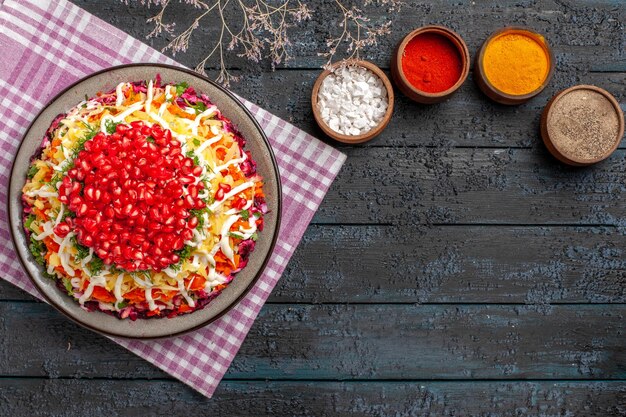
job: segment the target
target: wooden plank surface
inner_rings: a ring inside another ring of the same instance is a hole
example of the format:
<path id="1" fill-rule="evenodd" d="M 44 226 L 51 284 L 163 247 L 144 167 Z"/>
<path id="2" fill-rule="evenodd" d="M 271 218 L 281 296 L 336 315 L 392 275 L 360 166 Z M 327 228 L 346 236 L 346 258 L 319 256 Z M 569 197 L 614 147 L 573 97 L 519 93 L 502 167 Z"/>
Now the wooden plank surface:
<path id="1" fill-rule="evenodd" d="M 354 416 L 458 416 L 462 415 L 500 417 L 555 416 L 571 416 L 602 417 L 613 415 L 623 415 L 626 409 L 626 387 L 614 382 L 434 382 L 427 381 L 413 382 L 300 382 L 296 381 L 274 382 L 249 382 L 223 381 L 214 398 L 209 400 L 177 383 L 169 381 L 38 380 L 9 378 L 0 380 L 0 414 L 4 416 L 18 415 L 68 417 L 82 416 L 87 417 L 115 416 L 132 417 L 147 415 L 145 410 L 151 410 L 156 415 L 188 415 L 192 409 L 195 415 L 239 416 Z M 8 398 L 12 401 L 1 401 Z"/>
<path id="2" fill-rule="evenodd" d="M 265 306 L 228 371 L 227 378 L 248 379 L 348 380 L 459 379 L 626 379 L 626 347 L 623 342 L 626 305 L 614 305 L 608 308 L 602 305 L 516 306 L 496 305 L 310 305 L 271 304 Z M 143 360 L 64 319 L 48 306 L 38 303 L 0 303 L 0 327 L 5 335 L 38 335 L 37 343 L 26 337 L 14 337 L 0 341 L 0 375 L 12 376 L 82 378 L 106 377 L 110 378 L 163 377 L 162 372 L 155 370 Z"/>
<path id="3" fill-rule="evenodd" d="M 530 7 L 526 2 L 508 1 L 491 4 L 443 1 L 427 4 L 409 2 L 396 16 L 391 35 L 382 39 L 379 46 L 363 56 L 386 69 L 394 46 L 409 29 L 432 23 L 448 25 L 463 36 L 473 56 L 489 33 L 511 22 L 531 27 L 546 35 L 557 57 L 557 72 L 546 90 L 537 98 L 522 106 L 508 107 L 492 103 L 483 96 L 470 78 L 458 93 L 450 101 L 434 106 L 421 106 L 410 101 L 397 91 L 397 101 L 393 120 L 382 135 L 365 146 L 438 146 L 442 143 L 459 146 L 531 146 L 539 144 L 538 131 L 539 114 L 551 96 L 561 89 L 580 83 L 596 84 L 610 91 L 622 102 L 626 96 L 626 39 L 620 23 L 626 21 L 626 13 L 618 0 L 596 2 L 542 1 L 540 6 Z M 292 43 L 297 46 L 291 59 L 272 74 L 269 67 L 228 56 L 235 74 L 242 77 L 242 82 L 231 85 L 233 90 L 301 128 L 318 136 L 323 136 L 320 129 L 315 126 L 310 109 L 310 91 L 324 61 L 316 53 L 325 49 L 323 41 L 339 22 L 318 17 L 292 33 Z M 110 1 L 76 0 L 77 4 L 140 39 L 144 39 L 150 29 L 143 22 L 157 10 Z M 213 47 L 206 39 L 215 39 L 220 26 L 207 21 L 191 39 L 191 49 L 174 57 L 193 68 Z M 188 26 L 197 12 L 191 7 L 172 3 L 169 7 L 170 16 L 176 16 L 178 33 Z M 147 41 L 158 49 L 164 47 L 172 37 L 162 37 Z M 374 16 L 384 13 L 385 9 L 372 8 Z M 326 11 L 332 16 L 333 4 L 329 1 Z"/>
<path id="4" fill-rule="evenodd" d="M 567 302 L 602 303 L 626 303 L 626 279 L 622 229 L 611 227 L 585 228 L 581 227 L 473 226 L 338 226 L 310 226 L 269 301 L 287 303 L 507 303 L 538 305 Z M 0 300 L 32 300 L 29 296 L 8 283 L 0 281 Z"/>
<path id="5" fill-rule="evenodd" d="M 338 146 L 349 158 L 278 285 L 213 399 L 206 399 L 124 349 L 66 320 L 58 312 L 0 281 L 0 416 L 181 415 L 200 415 L 355 416 L 626 416 L 626 269 L 623 259 L 626 144 L 608 161 L 588 170 L 564 169 L 548 156 L 537 133 L 540 113 L 547 100 L 560 89 L 579 83 L 596 84 L 612 92 L 623 104 L 626 99 L 626 5 L 622 0 L 444 1 L 407 3 L 393 18 L 392 34 L 363 55 L 387 70 L 393 47 L 409 29 L 433 22 L 454 28 L 464 37 L 473 56 L 488 33 L 507 24 L 525 25 L 544 33 L 555 51 L 558 71 L 545 92 L 525 105 L 507 108 L 487 101 L 470 79 L 450 101 L 434 106 L 419 106 L 398 93 L 393 121 L 378 139 L 358 147 Z M 333 1 L 310 2 L 319 13 L 292 33 L 293 59 L 279 65 L 277 71 L 230 56 L 230 68 L 243 78 L 232 89 L 314 135 L 323 136 L 311 117 L 310 90 L 324 60 L 318 56 L 328 34 L 338 28 Z M 113 0 L 71 0 L 140 40 L 151 30 L 144 22 L 159 10 Z M 208 22 L 192 37 L 190 49 L 174 58 L 192 68 L 209 52 L 219 27 Z M 199 11 L 174 0 L 167 8 L 180 33 Z M 390 18 L 384 8 L 366 8 L 375 25 Z M 161 49 L 172 37 L 162 36 L 147 42 Z"/>
<path id="6" fill-rule="evenodd" d="M 433 148 L 400 148 L 353 148 L 348 150 L 348 159 L 315 217 L 317 223 L 345 223 L 438 224 L 443 223 L 514 224 L 603 224 L 620 226 L 625 224 L 626 202 L 621 196 L 626 189 L 626 175 L 624 171 L 626 151 L 616 151 L 610 159 L 598 165 L 582 170 L 559 165 L 541 149 L 466 149 L 439 147 Z"/>

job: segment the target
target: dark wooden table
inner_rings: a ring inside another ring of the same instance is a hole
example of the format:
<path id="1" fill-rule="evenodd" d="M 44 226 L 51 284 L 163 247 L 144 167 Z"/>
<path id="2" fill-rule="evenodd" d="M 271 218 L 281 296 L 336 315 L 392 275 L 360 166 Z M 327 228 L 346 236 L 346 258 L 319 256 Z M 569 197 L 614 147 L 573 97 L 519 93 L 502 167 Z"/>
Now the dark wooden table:
<path id="1" fill-rule="evenodd" d="M 546 35 L 557 57 L 557 73 L 546 91 L 526 105 L 511 108 L 495 105 L 482 96 L 470 79 L 449 102 L 429 107 L 417 105 L 398 94 L 393 122 L 379 138 L 361 147 L 339 147 L 349 157 L 283 276 L 211 401 L 115 344 L 68 321 L 50 307 L 0 281 L 0 416 L 287 415 L 416 416 L 426 415 L 525 416 L 626 416 L 626 146 L 619 149 L 608 161 L 587 169 L 567 169 L 548 155 L 537 134 L 542 107 L 556 91 L 577 83 L 596 84 L 612 92 L 622 103 L 626 102 L 626 5 L 625 1 L 513 0 L 486 2 L 463 1 L 411 2 L 394 18 L 393 33 L 365 56 L 386 69 L 393 46 L 409 29 L 432 22 L 452 27 L 466 39 L 472 55 L 490 32 L 507 24 L 527 25 Z M 310 90 L 323 62 L 316 52 L 324 48 L 325 33 L 337 22 L 321 11 L 292 35 L 295 58 L 272 73 L 268 65 L 253 66 L 233 59 L 233 72 L 244 77 L 232 89 L 320 138 L 309 108 Z M 111 0 L 73 0 L 77 4 L 142 40 L 149 30 L 144 20 L 156 11 Z M 207 52 L 216 28 L 206 28 L 192 43 L 192 50 L 175 58 L 192 68 Z M 173 7 L 180 29 L 190 20 L 189 7 Z M 158 49 L 167 43 L 163 36 L 151 42 Z M 313 5 L 318 11 L 333 4 L 329 0 Z"/>

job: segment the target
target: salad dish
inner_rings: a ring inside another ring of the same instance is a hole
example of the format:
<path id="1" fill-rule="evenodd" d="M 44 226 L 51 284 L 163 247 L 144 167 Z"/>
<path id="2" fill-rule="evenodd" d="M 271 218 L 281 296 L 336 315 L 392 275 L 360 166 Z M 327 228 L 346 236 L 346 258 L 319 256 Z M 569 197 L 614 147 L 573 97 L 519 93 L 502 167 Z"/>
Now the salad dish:
<path id="1" fill-rule="evenodd" d="M 267 162 L 257 163 L 254 147 L 247 146 L 248 136 L 223 113 L 219 103 L 189 80 L 189 76 L 173 80 L 160 73 L 171 71 L 165 67 L 149 78 L 128 78 L 88 95 L 48 120 L 48 124 L 28 160 L 20 191 L 21 209 L 19 216 L 30 266 L 38 269 L 36 283 L 41 291 L 43 281 L 53 285 L 56 299 L 63 297 L 86 315 L 108 316 L 120 323 L 137 321 L 150 322 L 175 321 L 211 306 L 241 275 L 244 281 L 208 318 L 215 319 L 244 295 L 261 272 L 274 243 L 278 220 L 274 212 L 279 206 L 276 169 L 267 171 Z M 145 337 L 158 337 L 175 333 L 170 326 L 162 332 L 152 325 Z M 256 256 L 257 243 L 263 243 L 267 238 L 272 242 L 261 245 L 263 259 L 257 260 L 247 274 L 248 265 Z M 9 209 L 12 218 L 18 217 L 10 200 Z M 199 320 L 193 320 L 180 328 L 198 325 Z M 267 160 L 267 149 L 262 149 L 261 158 Z M 51 288 L 45 288 L 44 295 L 50 296 Z M 11 178 L 13 195 L 15 178 Z"/>
<path id="2" fill-rule="evenodd" d="M 32 161 L 23 191 L 24 223 L 33 256 L 45 269 L 45 273 L 87 310 L 100 310 L 122 318 L 171 317 L 201 308 L 227 286 L 245 266 L 263 226 L 263 215 L 267 210 L 263 192 L 263 180 L 250 153 L 244 150 L 245 140 L 207 96 L 199 95 L 185 83 L 164 85 L 158 77 L 154 80 L 119 83 L 113 90 L 82 101 L 66 113 L 56 117 L 45 135 L 40 152 Z"/>

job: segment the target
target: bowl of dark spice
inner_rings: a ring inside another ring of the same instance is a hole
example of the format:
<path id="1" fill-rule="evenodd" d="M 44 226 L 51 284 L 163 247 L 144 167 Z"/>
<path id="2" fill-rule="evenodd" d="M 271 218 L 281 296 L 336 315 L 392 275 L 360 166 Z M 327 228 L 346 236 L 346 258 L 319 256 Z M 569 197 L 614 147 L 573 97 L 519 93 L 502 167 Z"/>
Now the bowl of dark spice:
<path id="1" fill-rule="evenodd" d="M 351 144 L 363 143 L 372 139 L 383 131 L 391 119 L 394 103 L 394 93 L 391 83 L 383 71 L 373 63 L 367 61 L 350 59 L 337 62 L 320 74 L 313 87 L 311 101 L 314 118 L 325 134 L 338 141 Z"/>
<path id="2" fill-rule="evenodd" d="M 624 134 L 624 115 L 616 99 L 607 91 L 598 87 L 589 85 L 577 85 L 560 92 L 552 98 L 543 111 L 541 121 L 541 135 L 548 150 L 560 161 L 573 166 L 585 166 L 597 163 L 607 158 L 613 153 L 620 143 Z"/>
<path id="3" fill-rule="evenodd" d="M 403 93 L 414 101 L 425 104 L 437 103 L 446 100 L 466 81 L 469 71 L 469 51 L 464 41 L 457 33 L 443 26 L 424 26 L 411 32 L 403 38 L 396 48 L 391 60 L 391 71 L 394 82 Z"/>

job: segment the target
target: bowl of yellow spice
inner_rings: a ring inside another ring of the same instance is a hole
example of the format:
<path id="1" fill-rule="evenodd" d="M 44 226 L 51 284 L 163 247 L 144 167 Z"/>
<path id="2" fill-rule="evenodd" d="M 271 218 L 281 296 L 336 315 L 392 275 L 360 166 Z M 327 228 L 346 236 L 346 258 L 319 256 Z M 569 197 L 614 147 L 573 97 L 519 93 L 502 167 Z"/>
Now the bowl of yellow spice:
<path id="1" fill-rule="evenodd" d="M 529 29 L 521 27 L 506 27 L 495 32 L 485 41 L 476 57 L 475 70 L 475 80 L 481 90 L 490 98 L 499 103 L 507 105 L 516 105 L 524 103 L 539 94 L 547 85 L 551 78 L 554 71 L 554 56 L 547 42 L 543 36 Z"/>

